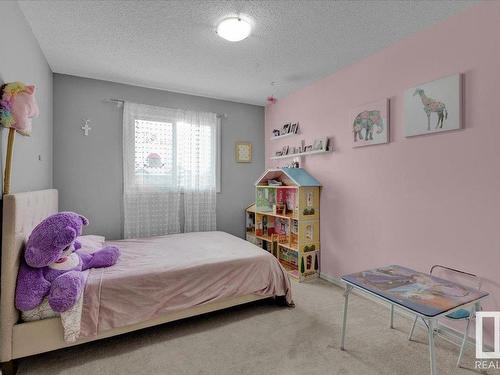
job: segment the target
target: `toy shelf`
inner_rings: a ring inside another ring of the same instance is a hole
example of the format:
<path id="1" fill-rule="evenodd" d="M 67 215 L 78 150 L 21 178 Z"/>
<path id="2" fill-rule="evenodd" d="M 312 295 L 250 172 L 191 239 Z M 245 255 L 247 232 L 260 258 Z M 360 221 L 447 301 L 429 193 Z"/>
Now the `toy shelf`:
<path id="1" fill-rule="evenodd" d="M 295 217 L 293 213 L 287 214 L 276 214 L 272 212 L 268 212 L 256 211 L 256 213 L 260 215 L 264 215 L 281 218 L 286 219 L 297 219 L 297 217 Z"/>
<path id="2" fill-rule="evenodd" d="M 278 156 L 273 156 L 269 158 L 272 160 L 286 159 L 288 158 L 301 157 L 311 155 L 324 154 L 333 152 L 333 150 L 312 150 L 314 151 L 309 151 L 300 153 L 290 154 Z"/>
<path id="3" fill-rule="evenodd" d="M 288 189 L 296 189 L 298 188 L 294 186 L 278 185 L 259 185 L 256 187 L 263 188 L 271 188 Z"/>
<path id="4" fill-rule="evenodd" d="M 289 275 L 298 280 L 300 280 L 300 274 L 298 269 L 297 266 L 285 261 L 286 260 L 279 259 L 280 264 L 282 265 L 284 269 L 288 272 Z"/>
<path id="5" fill-rule="evenodd" d="M 264 249 L 276 257 L 291 276 L 301 281 L 319 276 L 320 239 L 319 235 L 320 183 L 304 170 L 299 168 L 268 169 L 255 184 L 256 194 L 256 202 L 248 207 L 246 211 L 246 226 L 247 240 Z M 276 181 L 283 185 L 272 185 Z"/>
<path id="6" fill-rule="evenodd" d="M 273 238 L 270 236 L 256 235 L 256 238 L 269 242 L 274 242 Z"/>
<path id="7" fill-rule="evenodd" d="M 278 244 L 278 245 L 288 249 L 289 250 L 296 252 L 298 252 L 298 250 L 297 243 L 295 246 L 281 243 Z"/>

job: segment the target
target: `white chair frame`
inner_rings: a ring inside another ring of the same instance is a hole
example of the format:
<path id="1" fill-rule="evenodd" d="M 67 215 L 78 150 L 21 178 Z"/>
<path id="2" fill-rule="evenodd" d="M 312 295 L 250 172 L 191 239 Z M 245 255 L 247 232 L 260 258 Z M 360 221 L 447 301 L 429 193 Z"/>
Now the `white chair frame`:
<path id="1" fill-rule="evenodd" d="M 476 311 L 481 310 L 481 305 L 478 303 L 472 306 L 469 312 L 469 316 L 466 318 L 455 319 L 449 318 L 446 319 L 459 320 L 465 320 L 467 321 L 461 345 L 460 346 L 460 351 L 459 356 L 457 362 L 457 367 L 461 367 L 461 362 L 465 348 L 468 336 L 470 325 L 471 320 L 475 318 Z M 436 264 L 432 266 L 429 273 L 432 277 L 433 271 L 437 269 L 441 269 L 469 277 L 477 282 L 477 290 L 480 290 L 482 285 L 482 281 L 480 277 L 474 274 L 460 270 L 449 267 Z M 417 321 L 418 321 L 419 316 L 416 315 L 411 328 L 408 339 L 411 341 Z M 423 318 L 422 320 L 425 325 L 426 325 L 428 330 L 431 330 L 427 323 Z M 438 332 L 439 328 L 433 330 L 434 334 Z"/>

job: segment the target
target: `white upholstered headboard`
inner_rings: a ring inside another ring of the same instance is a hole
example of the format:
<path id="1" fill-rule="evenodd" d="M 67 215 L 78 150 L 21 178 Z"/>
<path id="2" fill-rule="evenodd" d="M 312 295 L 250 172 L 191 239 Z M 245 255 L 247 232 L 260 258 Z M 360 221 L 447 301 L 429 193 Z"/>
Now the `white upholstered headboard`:
<path id="1" fill-rule="evenodd" d="M 3 217 L 1 263 L 0 321 L 0 362 L 11 360 L 12 350 L 12 330 L 18 319 L 18 313 L 14 305 L 15 289 L 20 258 L 24 247 L 25 240 L 35 226 L 49 215 L 58 212 L 58 192 L 54 189 L 3 195 Z"/>

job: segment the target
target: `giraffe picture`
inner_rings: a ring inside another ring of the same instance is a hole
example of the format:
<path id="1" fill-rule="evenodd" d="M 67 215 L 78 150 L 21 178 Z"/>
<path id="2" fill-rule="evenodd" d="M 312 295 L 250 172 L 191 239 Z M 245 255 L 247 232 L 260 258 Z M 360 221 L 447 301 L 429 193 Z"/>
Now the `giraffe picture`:
<path id="1" fill-rule="evenodd" d="M 405 134 L 407 137 L 459 129 L 461 128 L 461 74 L 456 74 L 447 77 L 413 87 L 413 88 L 406 90 L 404 98 L 405 114 Z"/>
<path id="2" fill-rule="evenodd" d="M 389 141 L 389 122 L 388 113 L 389 99 L 381 99 L 352 109 L 350 113 L 349 124 L 351 130 L 352 128 L 352 146 L 357 147 L 377 144 L 386 143 Z"/>

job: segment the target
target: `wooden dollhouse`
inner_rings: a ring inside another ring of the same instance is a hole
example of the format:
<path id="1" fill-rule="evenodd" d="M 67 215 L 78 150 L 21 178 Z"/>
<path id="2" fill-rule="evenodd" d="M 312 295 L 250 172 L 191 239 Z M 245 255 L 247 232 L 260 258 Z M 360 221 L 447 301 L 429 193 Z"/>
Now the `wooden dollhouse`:
<path id="1" fill-rule="evenodd" d="M 246 209 L 246 239 L 272 253 L 289 273 L 293 277 L 301 281 L 318 277 L 319 271 L 320 238 L 319 227 L 320 211 L 320 183 L 302 168 L 283 168 L 267 170 L 256 183 L 256 201 Z"/>

